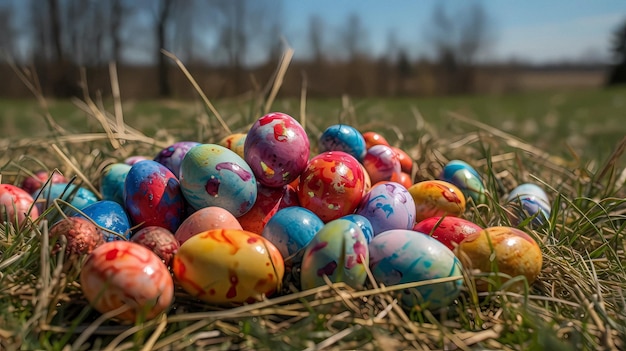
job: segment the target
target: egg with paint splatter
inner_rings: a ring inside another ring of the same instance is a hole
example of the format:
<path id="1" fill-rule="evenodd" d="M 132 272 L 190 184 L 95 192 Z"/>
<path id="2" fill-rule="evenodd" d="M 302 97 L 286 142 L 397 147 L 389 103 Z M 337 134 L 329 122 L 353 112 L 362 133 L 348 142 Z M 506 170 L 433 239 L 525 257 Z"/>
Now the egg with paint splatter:
<path id="1" fill-rule="evenodd" d="M 103 200 L 109 200 L 114 201 L 124 206 L 124 189 L 126 177 L 132 166 L 124 163 L 116 163 L 108 165 L 104 168 L 100 182 L 100 191 L 102 194 Z"/>
<path id="2" fill-rule="evenodd" d="M 339 218 L 351 221 L 357 224 L 363 233 L 368 244 L 373 238 L 374 234 L 374 230 L 371 223 L 368 219 L 361 215 L 357 214 L 350 214 Z"/>
<path id="3" fill-rule="evenodd" d="M 34 198 L 24 190 L 16 186 L 9 184 L 0 184 L 0 221 L 7 221 L 21 226 L 29 217 L 32 221 L 39 217 L 39 209 L 34 205 Z"/>
<path id="4" fill-rule="evenodd" d="M 244 230 L 250 231 L 257 234 L 261 234 L 267 222 L 276 212 L 285 207 L 297 205 L 298 201 L 296 191 L 292 186 L 288 185 L 281 188 L 273 188 L 258 184 L 257 200 L 251 209 L 245 214 L 239 217 L 238 220 Z"/>
<path id="5" fill-rule="evenodd" d="M 242 227 L 236 218 L 230 212 L 223 208 L 215 206 L 210 206 L 201 209 L 193 213 L 183 221 L 175 233 L 175 237 L 179 241 L 181 245 L 194 235 L 213 229 L 242 229 Z"/>
<path id="6" fill-rule="evenodd" d="M 367 276 L 366 269 L 369 263 L 369 254 L 366 240 L 360 228 L 356 223 L 343 219 L 337 219 L 326 224 L 319 230 L 305 249 L 301 267 L 301 286 L 303 290 L 314 288 L 319 286 L 326 285 L 325 276 L 333 283 L 343 282 L 355 288 L 361 287 L 365 282 Z"/>
<path id="7" fill-rule="evenodd" d="M 300 175 L 307 165 L 310 151 L 309 139 L 303 127 L 292 117 L 284 113 L 274 112 L 263 116 L 254 123 L 247 134 L 244 146 L 244 159 L 250 166 L 259 183 L 271 187 L 281 187 L 290 183 Z"/>
<path id="8" fill-rule="evenodd" d="M 138 244 L 126 241 L 114 241 L 102 245 L 94 250 L 88 257 L 81 270 L 80 277 L 81 288 L 89 303 L 97 310 L 102 313 L 107 313 L 126 306 L 128 309 L 113 317 L 123 321 L 133 323 L 154 318 L 168 309 L 173 300 L 174 287 L 172 278 L 167 268 L 158 256 L 148 249 Z"/>
<path id="9" fill-rule="evenodd" d="M 485 187 L 481 178 L 477 171 L 472 166 L 465 162 L 460 160 L 452 160 L 445 165 L 441 174 L 440 179 L 455 185 L 463 192 L 466 200 L 471 198 L 475 204 L 485 203 L 486 199 L 485 192 Z"/>
<path id="10" fill-rule="evenodd" d="M 410 230 L 390 230 L 375 236 L 369 246 L 370 254 L 370 268 L 375 280 L 387 286 L 445 278 L 459 278 L 441 283 L 434 283 L 394 292 L 406 307 L 411 307 L 417 305 L 434 310 L 450 305 L 459 296 L 462 285 L 462 266 L 452 251 L 440 242 L 428 235 Z"/>
<path id="11" fill-rule="evenodd" d="M 530 224 L 540 226 L 547 222 L 550 217 L 551 211 L 551 206 L 547 195 L 543 189 L 537 185 L 532 183 L 526 183 L 518 186 L 512 190 L 507 199 L 508 218 L 513 225 L 517 226 L 523 221 L 528 218 L 533 218 Z"/>
<path id="12" fill-rule="evenodd" d="M 374 186 L 362 199 L 356 213 L 368 219 L 373 229 L 373 235 L 375 236 L 381 232 L 393 229 L 410 229 L 414 226 L 416 212 L 415 205 L 410 194 L 406 188 L 399 184 L 394 182 L 381 182 Z"/>
<path id="13" fill-rule="evenodd" d="M 183 194 L 191 206 L 197 210 L 206 207 L 215 206 L 224 208 L 236 217 L 243 215 L 253 206 L 257 198 L 257 181 L 249 165 L 239 156 L 234 152 L 222 146 L 214 144 L 202 144 L 192 148 L 185 156 L 181 165 L 180 181 Z"/>
<path id="14" fill-rule="evenodd" d="M 353 127 L 348 125 L 339 124 L 328 127 L 320 136 L 318 144 L 320 153 L 328 151 L 342 151 L 351 155 L 359 161 L 362 161 L 366 151 L 366 146 L 365 141 L 361 133 Z"/>
<path id="15" fill-rule="evenodd" d="M 443 243 L 447 247 L 452 250 L 463 240 L 467 237 L 484 229 L 474 223 L 464 219 L 450 216 L 446 217 L 442 217 L 438 216 L 425 219 L 415 224 L 413 230 L 427 234 Z"/>
<path id="16" fill-rule="evenodd" d="M 124 208 L 116 202 L 107 200 L 102 200 L 88 206 L 81 210 L 84 215 L 92 220 L 97 225 L 107 230 L 98 229 L 105 241 L 123 240 L 130 238 L 130 230 L 131 226 L 129 217 Z"/>
<path id="17" fill-rule="evenodd" d="M 180 170 L 180 165 L 183 159 L 186 154 L 191 148 L 200 144 L 200 143 L 192 141 L 180 141 L 182 142 L 177 142 L 161 150 L 158 154 L 153 160 L 167 167 L 178 179 Z"/>
<path id="18" fill-rule="evenodd" d="M 281 254 L 273 244 L 261 236 L 244 230 L 226 229 L 215 229 L 193 236 L 182 245 L 174 257 L 172 268 L 177 281 L 189 294 L 207 302 L 216 304 L 254 302 L 262 300 L 265 296 L 269 296 L 280 289 L 284 273 L 284 263 Z"/>
<path id="19" fill-rule="evenodd" d="M 437 180 L 427 180 L 415 184 L 408 188 L 408 190 L 414 201 L 416 208 L 416 220 L 418 222 L 430 217 L 441 216 L 452 216 L 459 217 L 465 210 L 466 202 L 465 197 L 459 188 L 448 182 Z"/>
<path id="20" fill-rule="evenodd" d="M 375 145 L 368 149 L 363 159 L 363 165 L 365 168 L 371 179 L 372 184 L 375 184 L 381 181 L 390 181 L 394 175 L 398 176 L 401 171 L 401 165 L 396 153 L 389 146 L 381 145 Z"/>
<path id="21" fill-rule="evenodd" d="M 234 133 L 224 138 L 218 142 L 218 144 L 227 148 L 231 150 L 241 157 L 241 159 L 245 157 L 244 151 L 244 147 L 247 134 L 241 133 Z"/>

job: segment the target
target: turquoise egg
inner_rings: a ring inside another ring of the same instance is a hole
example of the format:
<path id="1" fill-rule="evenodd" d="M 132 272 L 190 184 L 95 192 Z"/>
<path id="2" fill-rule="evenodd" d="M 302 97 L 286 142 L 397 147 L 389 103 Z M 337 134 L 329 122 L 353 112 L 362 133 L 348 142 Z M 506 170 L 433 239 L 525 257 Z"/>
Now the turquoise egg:
<path id="1" fill-rule="evenodd" d="M 374 235 L 374 230 L 371 223 L 368 219 L 361 215 L 355 214 L 350 214 L 339 218 L 341 219 L 345 219 L 353 222 L 357 224 L 362 231 L 365 237 L 368 244 L 370 243 Z"/>
<path id="2" fill-rule="evenodd" d="M 305 249 L 302 261 L 300 278 L 302 289 L 309 289 L 325 285 L 324 275 L 333 283 L 343 282 L 355 288 L 362 286 L 367 278 L 366 268 L 369 263 L 369 256 L 367 242 L 360 228 L 356 223 L 343 219 L 339 219 L 329 222 L 320 229 Z"/>
<path id="3" fill-rule="evenodd" d="M 440 176 L 440 180 L 443 180 L 453 184 L 459 188 L 464 194 L 466 199 L 471 198 L 473 199 L 474 203 L 479 204 L 486 202 L 485 187 L 481 178 L 477 171 L 472 166 L 465 162 L 460 160 L 450 160 L 444 167 Z"/>
<path id="4" fill-rule="evenodd" d="M 288 258 L 304 248 L 310 243 L 315 235 L 325 224 L 316 214 L 309 210 L 298 206 L 292 206 L 277 211 L 269 220 L 263 229 L 262 235 L 276 246 L 284 258 Z"/>
<path id="5" fill-rule="evenodd" d="M 122 206 L 116 202 L 107 200 L 103 200 L 94 203 L 81 210 L 85 216 L 89 217 L 93 222 L 99 226 L 118 234 L 118 236 L 107 231 L 100 230 L 105 241 L 111 241 L 131 238 L 130 237 L 130 229 L 131 227 L 129 218 L 126 212 Z"/>
<path id="6" fill-rule="evenodd" d="M 124 206 L 124 198 L 123 196 L 125 179 L 132 166 L 124 163 L 115 163 L 104 168 L 100 182 L 100 190 L 102 194 L 103 200 L 109 200 L 114 201 Z"/>
<path id="7" fill-rule="evenodd" d="M 200 144 L 190 149 L 183 158 L 180 170 L 180 184 L 185 198 L 193 208 L 197 210 L 206 207 L 215 206 L 224 208 L 237 217 L 241 216 L 250 210 L 257 198 L 257 181 L 249 165 L 236 153 L 222 146 L 214 144 Z"/>
<path id="8" fill-rule="evenodd" d="M 540 226 L 547 222 L 550 217 L 551 211 L 551 207 L 549 199 L 547 195 L 543 189 L 537 185 L 532 183 L 526 183 L 520 185 L 513 189 L 507 198 L 507 209 L 510 211 L 509 216 L 510 223 L 516 226 L 528 218 L 534 217 L 531 223 L 534 225 Z"/>
<path id="9" fill-rule="evenodd" d="M 452 251 L 439 241 L 425 234 L 409 230 L 390 230 L 375 236 L 369 245 L 371 273 L 377 281 L 387 286 L 409 283 L 441 278 L 458 277 L 459 279 L 448 282 L 424 285 L 404 291 L 395 292 L 407 308 L 417 305 L 434 310 L 450 305 L 459 295 L 462 285 L 462 266 Z"/>
<path id="10" fill-rule="evenodd" d="M 51 184 L 48 184 L 35 192 L 32 196 L 36 201 L 41 214 L 46 209 L 52 206 L 54 199 L 61 199 L 69 203 L 74 207 L 80 210 L 98 201 L 98 199 L 94 193 L 87 189 L 74 184 L 62 183 L 55 183 Z"/>

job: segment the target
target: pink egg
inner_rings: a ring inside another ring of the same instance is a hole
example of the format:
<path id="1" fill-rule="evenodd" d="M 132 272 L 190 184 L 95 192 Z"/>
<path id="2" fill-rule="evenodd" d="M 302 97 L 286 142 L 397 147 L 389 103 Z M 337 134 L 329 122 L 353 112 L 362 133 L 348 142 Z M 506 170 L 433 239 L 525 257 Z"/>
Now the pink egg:
<path id="1" fill-rule="evenodd" d="M 175 236 L 181 245 L 190 238 L 199 233 L 214 229 L 243 229 L 237 218 L 224 208 L 213 206 L 209 206 L 201 209 L 195 212 L 185 219 L 175 233 Z"/>
<path id="2" fill-rule="evenodd" d="M 102 313 L 109 312 L 124 306 L 130 308 L 115 317 L 121 320 L 129 322 L 152 319 L 167 309 L 173 301 L 173 280 L 167 268 L 158 256 L 148 249 L 138 244 L 126 241 L 115 241 L 104 244 L 93 251 L 86 260 L 80 274 L 81 289 L 89 302 L 95 309 Z"/>
<path id="3" fill-rule="evenodd" d="M 131 237 L 130 241 L 137 243 L 149 249 L 159 256 L 167 266 L 169 266 L 175 253 L 176 253 L 180 246 L 179 242 L 171 232 L 164 228 L 156 226 L 148 226 L 150 227 L 143 228 Z"/>
<path id="4" fill-rule="evenodd" d="M 24 179 L 20 187 L 29 194 L 33 193 L 44 185 L 48 181 L 49 177 L 52 184 L 59 183 L 68 183 L 68 180 L 64 176 L 57 172 L 53 172 L 51 175 L 48 171 L 42 170 L 37 172 L 32 176 L 30 176 Z"/>
<path id="5" fill-rule="evenodd" d="M 381 145 L 375 145 L 368 149 L 366 154 L 363 160 L 363 164 L 371 179 L 372 184 L 375 184 L 381 181 L 390 181 L 393 175 L 401 173 L 401 166 L 396 153 L 389 146 Z"/>
<path id="6" fill-rule="evenodd" d="M 57 239 L 51 253 L 55 254 L 62 249 L 61 236 L 65 236 L 67 243 L 65 251 L 67 257 L 77 258 L 82 255 L 90 253 L 97 247 L 104 243 L 104 238 L 96 226 L 90 221 L 83 217 L 68 217 L 54 224 L 49 230 L 49 235 L 51 239 Z"/>
<path id="7" fill-rule="evenodd" d="M 430 217 L 419 222 L 414 225 L 413 230 L 429 235 L 436 239 L 452 250 L 462 241 L 467 237 L 484 229 L 474 223 L 467 220 L 456 217 L 449 216 L 450 217 Z"/>
<path id="8" fill-rule="evenodd" d="M 10 184 L 0 184 L 0 220 L 8 219 L 9 222 L 14 223 L 14 220 L 17 220 L 17 225 L 21 226 L 29 216 L 34 221 L 39 215 L 38 207 L 33 206 L 34 200 L 31 195 L 22 189 Z"/>

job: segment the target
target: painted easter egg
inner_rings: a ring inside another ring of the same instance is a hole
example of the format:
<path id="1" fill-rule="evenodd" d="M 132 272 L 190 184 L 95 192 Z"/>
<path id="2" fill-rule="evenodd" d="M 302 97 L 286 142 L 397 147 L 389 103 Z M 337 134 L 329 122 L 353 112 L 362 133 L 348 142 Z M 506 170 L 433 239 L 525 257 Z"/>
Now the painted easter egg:
<path id="1" fill-rule="evenodd" d="M 332 151 L 322 153 L 312 158 L 300 178 L 298 193 L 300 205 L 316 213 L 325 223 L 354 212 L 363 196 L 364 188 L 364 179 L 363 170 L 358 162 L 353 156 L 341 151 Z"/>
<path id="2" fill-rule="evenodd" d="M 136 163 L 140 162 L 141 161 L 150 160 L 151 158 L 141 155 L 134 155 L 127 157 L 124 161 L 124 163 L 129 165 L 132 166 Z"/>
<path id="3" fill-rule="evenodd" d="M 324 275 L 333 283 L 343 282 L 356 289 L 364 284 L 367 276 L 366 268 L 369 263 L 369 254 L 366 240 L 362 232 L 356 223 L 342 219 L 337 219 L 326 224 L 319 230 L 305 249 L 301 267 L 301 286 L 303 290 L 314 288 L 325 284 Z"/>
<path id="4" fill-rule="evenodd" d="M 179 242 L 171 232 L 164 228 L 156 226 L 149 226 L 140 230 L 131 237 L 130 241 L 141 245 L 149 249 L 153 252 L 168 266 L 170 266 L 174 256 L 180 246 Z"/>
<path id="5" fill-rule="evenodd" d="M 51 173 L 45 170 L 41 170 L 36 172 L 31 176 L 25 177 L 20 186 L 20 187 L 29 194 L 32 194 L 50 180 L 50 183 L 69 183 L 66 177 L 56 171 Z"/>
<path id="6" fill-rule="evenodd" d="M 237 219 L 244 230 L 250 231 L 257 234 L 261 234 L 265 225 L 272 215 L 277 211 L 288 206 L 294 205 L 298 203 L 296 191 L 293 187 L 287 185 L 281 188 L 271 188 L 258 183 L 257 199 L 255 203 L 249 211 Z"/>
<path id="7" fill-rule="evenodd" d="M 437 180 L 427 180 L 412 185 L 408 190 L 413 198 L 416 208 L 416 221 L 418 222 L 430 217 L 443 216 L 452 216 L 459 217 L 465 210 L 466 204 L 465 197 L 459 188 L 448 182 Z"/>
<path id="8" fill-rule="evenodd" d="M 74 184 L 60 183 L 56 183 L 52 184 L 48 184 L 36 191 L 32 196 L 36 200 L 41 214 L 44 210 L 52 206 L 55 199 L 61 199 L 69 203 L 74 207 L 80 210 L 91 204 L 95 203 L 99 200 L 94 193 L 87 189 Z"/>
<path id="9" fill-rule="evenodd" d="M 243 229 L 235 216 L 232 213 L 223 208 L 215 206 L 210 206 L 201 209 L 193 213 L 183 221 L 175 233 L 175 236 L 181 245 L 194 235 L 213 229 Z"/>
<path id="10" fill-rule="evenodd" d="M 363 165 L 362 163 L 359 163 L 364 175 L 364 190 L 363 192 L 364 194 L 370 191 L 372 186 L 371 178 L 370 177 L 367 171 Z"/>
<path id="11" fill-rule="evenodd" d="M 172 269 L 177 280 L 184 289 L 191 295 L 207 302 L 220 304 L 227 303 L 249 303 L 262 300 L 264 296 L 269 296 L 280 289 L 284 273 L 284 263 L 281 254 L 273 244 L 261 236 L 244 230 L 226 229 L 215 229 L 194 236 L 182 244 L 174 258 Z"/>
<path id="12" fill-rule="evenodd" d="M 393 229 L 412 229 L 415 221 L 415 215 L 416 211 L 415 206 L 410 194 L 406 188 L 399 184 L 394 182 L 382 182 L 373 186 L 369 193 L 364 196 L 356 212 L 369 220 L 373 229 L 374 236 L 382 232 Z"/>
<path id="13" fill-rule="evenodd" d="M 131 227 L 130 220 L 124 208 L 116 202 L 107 200 L 102 200 L 88 206 L 80 211 L 93 221 L 97 225 L 108 230 L 99 230 L 105 241 L 121 240 L 130 238 L 130 229 Z"/>
<path id="14" fill-rule="evenodd" d="M 387 181 L 391 180 L 392 176 L 401 172 L 401 166 L 396 154 L 389 146 L 381 145 L 375 145 L 368 149 L 363 159 L 363 165 L 367 171 L 371 179 L 372 184 L 375 184 L 381 181 Z"/>
<path id="15" fill-rule="evenodd" d="M 243 133 L 234 133 L 224 138 L 218 142 L 218 144 L 231 150 L 241 157 L 243 159 L 245 154 L 244 153 L 244 147 L 247 134 Z"/>
<path id="16" fill-rule="evenodd" d="M 404 305 L 411 307 L 417 305 L 434 310 L 450 305 L 459 295 L 462 285 L 462 267 L 452 251 L 440 242 L 428 235 L 410 230 L 390 230 L 375 236 L 369 246 L 370 254 L 370 266 L 372 274 L 378 282 L 391 286 L 399 284 L 417 282 L 441 278 L 456 277 L 460 279 L 442 283 L 430 284 L 403 291 L 396 291 Z"/>
<path id="17" fill-rule="evenodd" d="M 471 270 L 476 269 L 483 273 L 494 273 L 495 268 L 499 272 L 511 277 L 524 276 L 529 284 L 533 283 L 541 271 L 542 265 L 542 252 L 536 241 L 526 233 L 518 229 L 509 227 L 490 227 L 469 236 L 459 244 L 455 252 L 465 267 Z M 487 280 L 477 278 L 476 285 L 478 290 L 486 290 L 488 286 Z M 512 285 L 516 289 L 523 288 L 524 282 L 519 282 Z M 501 281 L 506 282 L 507 278 L 500 276 Z M 494 280 L 494 276 L 485 279 Z"/>
<path id="18" fill-rule="evenodd" d="M 259 183 L 271 187 L 281 187 L 288 184 L 298 177 L 306 167 L 310 152 L 309 139 L 303 127 L 292 117 L 284 113 L 274 112 L 259 118 L 252 126 L 247 134 L 244 146 L 244 159 L 250 166 Z"/>
<path id="19" fill-rule="evenodd" d="M 214 206 L 221 207 L 229 211 L 236 217 L 243 215 L 254 205 L 257 197 L 257 182 L 251 169 L 245 161 L 234 152 L 222 146 L 214 144 L 202 144 L 190 149 L 185 156 L 181 165 L 180 181 L 183 194 L 192 207 L 198 210 L 205 207 Z"/>
<path id="20" fill-rule="evenodd" d="M 438 216 L 425 219 L 415 224 L 413 230 L 427 234 L 441 242 L 447 247 L 452 250 L 463 240 L 467 237 L 484 229 L 472 222 L 461 218 L 448 216 L 446 217 L 440 217 Z"/>
<path id="21" fill-rule="evenodd" d="M 284 258 L 290 257 L 308 245 L 315 235 L 325 224 L 316 214 L 309 210 L 298 206 L 294 206 L 281 209 L 272 216 L 267 223 L 262 232 L 262 236 L 274 244 Z"/>
<path id="22" fill-rule="evenodd" d="M 160 163 L 150 160 L 135 163 L 129 171 L 125 181 L 124 195 L 125 201 L 125 207 L 133 224 L 139 225 L 139 229 L 149 226 L 159 226 L 175 232 L 182 220 L 184 211 L 184 201 L 179 182 L 173 173 Z"/>
<path id="23" fill-rule="evenodd" d="M 56 241 L 51 252 L 55 254 L 62 249 L 62 244 L 61 237 L 64 236 L 67 241 L 67 245 L 65 249 L 66 257 L 75 258 L 91 252 L 97 247 L 104 243 L 104 239 L 100 232 L 94 224 L 86 218 L 80 217 L 69 217 L 61 220 L 52 225 L 49 230 L 49 238 Z"/>
<path id="24" fill-rule="evenodd" d="M 34 200 L 31 195 L 21 188 L 10 184 L 0 184 L 0 222 L 7 220 L 10 223 L 14 223 L 20 226 L 25 222 L 27 218 L 34 220 L 39 217 L 39 210 L 34 204 Z"/>
<path id="25" fill-rule="evenodd" d="M 177 178 L 179 177 L 180 165 L 184 157 L 189 150 L 193 147 L 200 144 L 200 143 L 192 141 L 180 141 L 182 142 L 177 142 L 165 148 L 158 153 L 154 160 L 168 168 Z"/>
<path id="26" fill-rule="evenodd" d="M 100 184 L 100 191 L 104 200 L 109 200 L 114 201 L 124 206 L 124 189 L 126 177 L 132 166 L 124 163 L 115 163 L 107 166 L 103 169 Z"/>
<path id="27" fill-rule="evenodd" d="M 532 183 L 526 183 L 520 185 L 513 189 L 507 198 L 507 202 L 508 216 L 511 223 L 516 226 L 526 219 L 533 217 L 531 224 L 540 226 L 549 220 L 551 212 L 551 206 L 547 195 L 543 189 L 537 185 Z"/>
<path id="28" fill-rule="evenodd" d="M 158 256 L 148 249 L 138 244 L 126 241 L 114 241 L 102 245 L 94 250 L 88 257 L 81 270 L 80 277 L 81 288 L 90 305 L 103 314 L 125 306 L 130 308 L 114 317 L 123 321 L 132 323 L 139 321 L 152 319 L 168 309 L 172 302 L 174 289 L 173 280 L 167 268 Z"/>
<path id="29" fill-rule="evenodd" d="M 374 236 L 374 230 L 371 223 L 368 219 L 361 215 L 357 214 L 350 214 L 339 218 L 342 219 L 348 220 L 357 224 L 363 233 L 367 243 L 369 244 Z"/>
<path id="30" fill-rule="evenodd" d="M 339 124 L 328 127 L 320 136 L 318 144 L 320 153 L 328 151 L 342 151 L 351 155 L 360 162 L 366 154 L 366 146 L 365 141 L 361 133 L 353 127 L 348 125 Z"/>
<path id="31" fill-rule="evenodd" d="M 410 175 L 404 172 L 399 172 L 401 173 L 394 173 L 391 178 L 390 180 L 394 182 L 398 183 L 402 185 L 407 189 L 413 185 L 414 183 Z"/>
<path id="32" fill-rule="evenodd" d="M 412 174 L 413 166 L 413 161 L 411 157 L 402 149 L 398 147 L 392 146 L 391 147 L 392 149 L 396 154 L 401 166 L 401 171 L 408 174 Z"/>
<path id="33" fill-rule="evenodd" d="M 362 134 L 364 138 L 366 144 L 366 148 L 368 149 L 375 145 L 381 145 L 390 146 L 389 142 L 380 134 L 376 132 L 370 131 L 369 131 Z"/>
<path id="34" fill-rule="evenodd" d="M 471 198 L 473 199 L 474 203 L 478 204 L 485 203 L 486 199 L 485 194 L 485 188 L 481 178 L 477 171 L 472 166 L 465 162 L 460 160 L 450 160 L 444 167 L 441 174 L 440 179 L 455 185 L 462 191 L 466 199 Z"/>

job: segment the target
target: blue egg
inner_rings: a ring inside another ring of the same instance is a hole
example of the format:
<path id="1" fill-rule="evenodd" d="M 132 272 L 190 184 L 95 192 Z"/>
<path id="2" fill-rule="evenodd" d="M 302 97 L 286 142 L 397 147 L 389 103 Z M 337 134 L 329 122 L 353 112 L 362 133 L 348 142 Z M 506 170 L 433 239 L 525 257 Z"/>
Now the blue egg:
<path id="1" fill-rule="evenodd" d="M 411 195 L 405 187 L 398 183 L 389 181 L 379 183 L 371 188 L 371 189 L 362 199 L 355 213 L 362 216 L 369 220 L 373 229 L 373 235 L 375 236 L 384 231 L 394 229 L 412 229 L 415 222 L 416 214 L 416 208 L 415 203 Z"/>
<path id="2" fill-rule="evenodd" d="M 78 186 L 74 184 L 62 183 L 52 183 L 54 184 L 49 184 L 38 190 L 32 195 L 34 199 L 38 199 L 37 206 L 39 207 L 40 213 L 52 206 L 54 199 L 61 199 L 69 203 L 74 207 L 80 210 L 98 201 L 98 199 L 95 194 L 87 189 Z"/>
<path id="3" fill-rule="evenodd" d="M 121 240 L 122 238 L 129 239 L 130 237 L 130 221 L 126 212 L 122 206 L 116 202 L 107 200 L 103 200 L 90 205 L 81 210 L 84 214 L 92 220 L 97 225 L 120 235 L 120 236 L 100 230 L 106 242 L 107 241 Z"/>
<path id="4" fill-rule="evenodd" d="M 320 137 L 319 142 L 319 153 L 330 151 L 342 151 L 354 156 L 357 160 L 362 161 L 366 153 L 366 145 L 365 140 L 361 133 L 352 126 L 339 124 L 341 125 L 332 125 L 325 130 Z"/>
<path id="5" fill-rule="evenodd" d="M 547 195 L 542 188 L 535 184 L 529 183 L 524 183 L 513 189 L 507 198 L 507 208 L 510 212 L 508 217 L 511 223 L 516 226 L 527 218 L 534 217 L 530 224 L 540 226 L 547 222 L 551 213 L 551 206 Z"/>
<path id="6" fill-rule="evenodd" d="M 485 187 L 479 174 L 472 166 L 465 162 L 460 160 L 450 160 L 444 167 L 440 176 L 440 180 L 443 180 L 453 184 L 461 190 L 467 199 L 472 198 L 476 204 L 486 203 Z"/>
<path id="7" fill-rule="evenodd" d="M 374 235 L 374 230 L 371 223 L 368 219 L 361 215 L 357 214 L 352 214 L 341 217 L 340 219 L 345 219 L 353 222 L 357 224 L 362 231 L 368 244 L 370 243 Z"/>
<path id="8" fill-rule="evenodd" d="M 109 200 L 114 201 L 124 206 L 124 198 L 123 196 L 125 180 L 132 166 L 124 163 L 115 163 L 104 168 L 100 182 L 100 190 L 104 200 Z"/>
<path id="9" fill-rule="evenodd" d="M 388 286 L 449 277 L 458 277 L 459 279 L 443 283 L 429 284 L 406 290 L 396 292 L 405 306 L 410 307 L 417 305 L 430 309 L 438 309 L 450 305 L 459 295 L 462 285 L 462 267 L 460 262 L 451 250 L 435 238 L 422 233 L 410 230 L 390 230 L 375 236 L 369 245 L 370 259 L 370 268 L 374 277 L 378 282 Z"/>
<path id="10" fill-rule="evenodd" d="M 284 258 L 290 257 L 308 245 L 315 235 L 325 224 L 316 214 L 309 210 L 298 206 L 292 206 L 280 210 L 271 217 L 263 229 L 261 235 L 274 244 L 278 249 Z"/>

